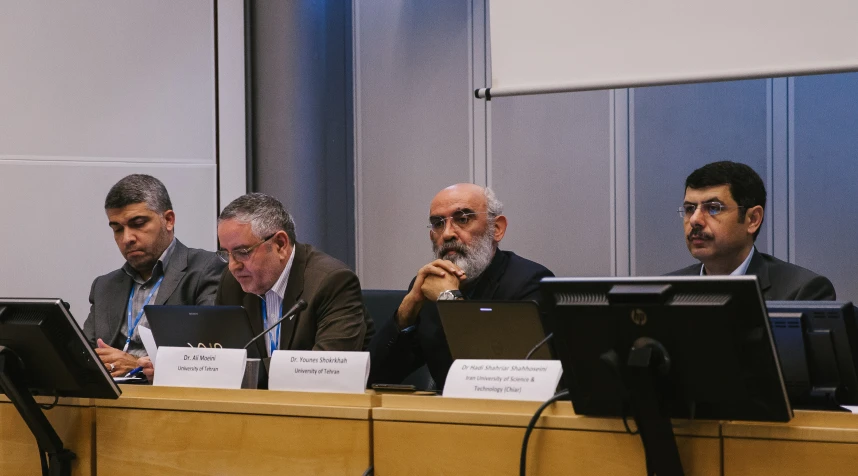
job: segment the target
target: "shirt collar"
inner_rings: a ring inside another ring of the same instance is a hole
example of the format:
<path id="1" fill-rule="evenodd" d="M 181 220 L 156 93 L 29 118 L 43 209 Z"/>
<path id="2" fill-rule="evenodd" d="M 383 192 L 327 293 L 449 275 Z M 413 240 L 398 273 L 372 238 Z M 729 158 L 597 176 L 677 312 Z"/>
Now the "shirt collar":
<path id="1" fill-rule="evenodd" d="M 745 259 L 734 271 L 729 274 L 732 276 L 740 276 L 746 274 L 753 256 L 755 252 L 755 247 L 752 248 L 748 255 Z M 705 266 L 701 265 L 700 275 L 702 276 L 706 275 L 705 270 Z"/>
<path id="2" fill-rule="evenodd" d="M 163 275 L 166 271 L 167 267 L 176 247 L 177 238 L 174 236 L 171 242 L 161 255 L 153 268 L 150 280 L 156 277 Z M 123 271 L 137 283 L 142 284 L 146 282 L 138 272 L 126 261 L 122 268 Z"/>

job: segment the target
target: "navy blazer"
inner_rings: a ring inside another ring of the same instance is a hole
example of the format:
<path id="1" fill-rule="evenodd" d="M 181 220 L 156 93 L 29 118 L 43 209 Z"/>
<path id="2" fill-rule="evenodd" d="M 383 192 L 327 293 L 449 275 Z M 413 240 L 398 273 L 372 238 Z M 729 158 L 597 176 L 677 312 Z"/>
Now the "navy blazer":
<path id="1" fill-rule="evenodd" d="M 371 360 L 370 383 L 398 383 L 425 363 L 439 390 L 443 388 L 449 369 L 453 361 L 440 320 L 435 302 L 427 301 L 421 309 L 416 330 L 406 333 L 399 332 L 395 313 L 380 320 L 376 334 L 370 344 Z M 550 270 L 539 264 L 521 257 L 511 252 L 498 249 L 489 266 L 470 289 L 462 289 L 466 299 L 485 300 L 528 300 L 540 302 L 539 283 L 542 278 L 554 276 Z M 414 278 L 408 288 L 410 290 L 414 283 Z"/>
<path id="2" fill-rule="evenodd" d="M 765 300 L 836 300 L 836 295 L 834 287 L 830 280 L 807 269 L 781 260 L 769 255 L 760 252 L 755 249 L 747 270 L 746 275 L 756 275 Z M 701 264 L 699 263 L 667 274 L 677 276 L 691 276 L 700 275 Z"/>

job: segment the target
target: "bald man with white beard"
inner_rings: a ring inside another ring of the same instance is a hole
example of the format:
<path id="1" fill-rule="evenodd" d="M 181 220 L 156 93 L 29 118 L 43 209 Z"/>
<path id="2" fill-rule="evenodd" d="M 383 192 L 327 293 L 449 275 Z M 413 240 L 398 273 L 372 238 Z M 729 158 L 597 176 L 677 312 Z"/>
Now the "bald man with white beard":
<path id="1" fill-rule="evenodd" d="M 370 383 L 398 383 L 425 363 L 438 389 L 443 388 L 452 359 L 439 319 L 435 302 L 439 300 L 467 299 L 480 300 L 528 300 L 539 301 L 539 282 L 542 278 L 554 276 L 551 271 L 539 264 L 498 248 L 507 228 L 507 219 L 502 213 L 502 205 L 491 189 L 465 183 L 447 187 L 436 195 L 430 204 L 429 235 L 435 260 L 420 268 L 411 283 L 407 294 L 393 316 L 378 316 L 379 328 L 370 345 L 372 364 Z"/>

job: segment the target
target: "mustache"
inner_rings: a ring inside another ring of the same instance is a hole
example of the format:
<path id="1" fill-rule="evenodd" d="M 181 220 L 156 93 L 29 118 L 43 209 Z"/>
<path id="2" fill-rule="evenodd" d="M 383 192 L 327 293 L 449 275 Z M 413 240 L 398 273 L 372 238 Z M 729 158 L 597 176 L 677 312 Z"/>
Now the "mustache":
<path id="1" fill-rule="evenodd" d="M 709 233 L 705 233 L 702 228 L 694 228 L 686 237 L 688 241 L 695 239 L 709 240 L 713 240 L 714 236 Z"/>
<path id="2" fill-rule="evenodd" d="M 454 251 L 463 256 L 467 256 L 469 251 L 467 247 L 462 243 L 456 240 L 446 242 L 439 247 L 436 248 L 436 257 L 440 258 L 444 256 L 448 251 Z"/>

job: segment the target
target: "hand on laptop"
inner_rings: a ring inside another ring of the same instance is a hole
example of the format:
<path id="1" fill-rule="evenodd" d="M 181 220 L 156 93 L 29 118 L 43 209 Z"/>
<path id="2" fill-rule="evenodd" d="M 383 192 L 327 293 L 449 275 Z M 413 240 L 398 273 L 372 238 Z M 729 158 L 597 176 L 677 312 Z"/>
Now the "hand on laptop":
<path id="1" fill-rule="evenodd" d="M 142 368 L 142 372 L 147 378 L 151 384 L 154 380 L 154 366 L 149 356 L 138 358 L 137 362 L 137 366 Z"/>
<path id="2" fill-rule="evenodd" d="M 125 375 L 137 366 L 137 358 L 129 354 L 106 344 L 100 337 L 97 341 L 98 347 L 94 350 L 101 360 L 108 369 L 112 377 L 117 377 Z"/>

